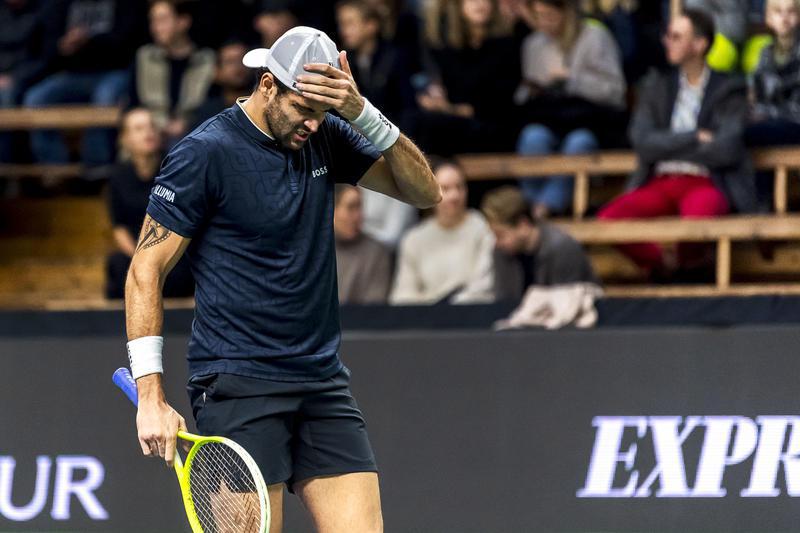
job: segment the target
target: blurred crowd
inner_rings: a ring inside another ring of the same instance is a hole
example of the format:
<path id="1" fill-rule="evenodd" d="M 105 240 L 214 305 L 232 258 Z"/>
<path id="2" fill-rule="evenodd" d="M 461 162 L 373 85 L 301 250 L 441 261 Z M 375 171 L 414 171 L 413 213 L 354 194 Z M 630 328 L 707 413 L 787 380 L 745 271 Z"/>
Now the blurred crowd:
<path id="1" fill-rule="evenodd" d="M 80 158 L 88 174 L 110 178 L 110 206 L 118 251 L 109 260 L 108 297 L 118 297 L 161 155 L 192 129 L 250 92 L 254 79 L 240 61 L 250 47 L 269 46 L 290 27 L 306 24 L 326 31 L 348 54 L 359 90 L 430 155 L 445 199 L 422 221 L 414 209 L 366 189 L 337 188 L 335 220 L 341 301 L 348 303 L 468 303 L 520 297 L 525 287 L 597 280 L 580 246 L 546 220 L 570 212 L 573 182 L 565 176 L 525 180 L 468 198 L 464 172 L 450 156 L 474 152 L 516 152 L 523 155 L 584 154 L 605 148 L 632 147 L 640 161 L 625 193 L 597 211 L 598 218 L 609 219 L 665 216 L 706 217 L 763 210 L 770 204 L 771 181 L 753 171 L 745 146 L 800 144 L 800 0 L 686 0 L 679 15 L 668 0 L 211 0 L 0 0 L 0 107 L 40 107 L 68 103 L 120 105 L 126 110 L 119 130 L 88 129 L 79 147 L 51 129 L 22 134 L 0 133 L 0 162 L 63 163 Z M 674 253 L 647 243 L 620 247 L 653 280 L 707 264 L 707 249 L 680 245 Z M 179 264 L 168 292 L 178 295 L 191 291 L 190 270 Z"/>

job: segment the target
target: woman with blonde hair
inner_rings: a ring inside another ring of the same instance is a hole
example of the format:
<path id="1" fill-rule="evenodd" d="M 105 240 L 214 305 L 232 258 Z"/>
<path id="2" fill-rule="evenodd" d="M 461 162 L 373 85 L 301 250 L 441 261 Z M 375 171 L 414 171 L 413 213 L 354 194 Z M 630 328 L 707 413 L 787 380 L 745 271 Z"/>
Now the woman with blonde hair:
<path id="1" fill-rule="evenodd" d="M 113 168 L 110 175 L 109 208 L 116 250 L 109 255 L 107 263 L 106 298 L 123 298 L 126 276 L 144 218 L 154 180 L 162 158 L 162 142 L 152 111 L 139 107 L 130 109 L 122 117 L 118 140 L 121 159 Z M 195 287 L 186 259 L 181 259 L 169 274 L 164 289 L 164 295 L 170 297 L 191 296 Z"/>
<path id="2" fill-rule="evenodd" d="M 421 111 L 415 136 L 426 151 L 443 155 L 462 152 L 510 150 L 519 125 L 514 117 L 512 98 L 514 90 L 520 79 L 519 42 L 512 36 L 508 21 L 502 15 L 498 0 L 440 0 L 434 2 L 426 14 L 426 33 L 425 44 L 430 82 L 418 94 L 417 101 Z"/>
<path id="3" fill-rule="evenodd" d="M 515 93 L 515 100 L 527 116 L 528 124 L 519 136 L 517 152 L 524 155 L 542 155 L 557 152 L 570 155 L 592 152 L 599 147 L 598 134 L 605 130 L 616 129 L 624 130 L 624 113 L 626 86 L 619 49 L 615 40 L 607 29 L 599 23 L 583 19 L 579 14 L 577 4 L 572 0 L 533 0 L 530 4 L 536 31 L 526 38 L 522 46 L 522 71 L 524 80 Z M 551 213 L 561 213 L 569 207 L 572 194 L 572 180 L 566 177 L 555 176 L 544 180 L 523 180 L 521 186 L 527 200 L 531 203 L 534 217 L 541 218 Z"/>

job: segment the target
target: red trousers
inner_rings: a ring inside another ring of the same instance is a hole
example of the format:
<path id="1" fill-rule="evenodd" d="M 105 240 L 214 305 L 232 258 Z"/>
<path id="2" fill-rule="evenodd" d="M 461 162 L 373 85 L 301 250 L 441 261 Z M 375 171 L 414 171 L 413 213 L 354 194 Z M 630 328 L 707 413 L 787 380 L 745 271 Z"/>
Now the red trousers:
<path id="1" fill-rule="evenodd" d="M 685 218 L 705 218 L 723 215 L 729 212 L 729 205 L 723 193 L 715 186 L 710 178 L 684 175 L 661 175 L 653 178 L 643 186 L 613 200 L 601 209 L 597 217 L 601 219 L 620 219 L 643 218 L 680 215 Z M 639 243 L 619 246 L 620 250 L 633 260 L 638 266 L 649 271 L 663 266 L 662 247 L 655 243 Z M 697 252 L 698 245 L 681 245 L 678 249 L 679 263 L 684 266 L 691 261 L 691 256 Z"/>

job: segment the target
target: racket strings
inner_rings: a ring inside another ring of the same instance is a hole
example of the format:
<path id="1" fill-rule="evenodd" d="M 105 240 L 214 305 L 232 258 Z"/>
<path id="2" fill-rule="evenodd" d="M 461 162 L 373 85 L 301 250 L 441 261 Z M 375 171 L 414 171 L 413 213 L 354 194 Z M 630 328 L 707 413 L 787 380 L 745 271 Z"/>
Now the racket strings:
<path id="1" fill-rule="evenodd" d="M 256 482 L 246 463 L 235 450 L 223 443 L 208 442 L 200 444 L 190 464 L 189 477 L 189 486 L 196 514 L 204 532 L 223 533 L 247 533 L 260 531 L 261 509 L 257 494 Z"/>

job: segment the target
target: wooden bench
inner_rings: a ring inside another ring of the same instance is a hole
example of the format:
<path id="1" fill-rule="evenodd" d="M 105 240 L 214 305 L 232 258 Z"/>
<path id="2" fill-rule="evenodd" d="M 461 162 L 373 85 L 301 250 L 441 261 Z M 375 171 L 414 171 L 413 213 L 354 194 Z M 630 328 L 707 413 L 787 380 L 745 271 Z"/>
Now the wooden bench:
<path id="1" fill-rule="evenodd" d="M 714 242 L 717 248 L 716 283 L 712 286 L 677 286 L 663 287 L 641 286 L 610 286 L 607 293 L 618 296 L 689 296 L 730 294 L 746 295 L 767 293 L 800 294 L 800 284 L 731 285 L 732 265 L 731 243 L 751 241 L 789 241 L 800 242 L 800 216 L 787 215 L 789 170 L 800 169 L 800 147 L 778 147 L 751 151 L 754 165 L 758 170 L 772 170 L 774 174 L 774 207 L 776 215 L 750 216 L 731 216 L 714 219 L 693 220 L 669 218 L 611 221 L 584 220 L 589 201 L 590 181 L 591 176 L 624 175 L 635 170 L 637 161 L 634 153 L 620 151 L 578 156 L 521 156 L 510 154 L 463 155 L 457 158 L 465 169 L 469 180 L 494 180 L 512 178 L 522 179 L 559 175 L 570 176 L 575 179 L 573 202 L 573 222 L 560 220 L 559 224 L 579 241 L 589 246 L 608 245 L 636 242 Z"/>
<path id="2" fill-rule="evenodd" d="M 95 127 L 117 127 L 120 119 L 120 109 L 115 106 L 64 105 L 37 108 L 23 107 L 0 109 L 0 130 L 65 129 L 83 129 Z"/>
<path id="3" fill-rule="evenodd" d="M 559 222 L 559 226 L 581 242 L 588 245 L 615 245 L 634 242 L 647 242 L 652 241 L 665 243 L 688 242 L 705 242 L 716 243 L 716 287 L 710 292 L 719 293 L 731 292 L 731 244 L 737 241 L 800 241 L 800 215 L 762 215 L 760 216 L 732 216 L 709 219 L 660 218 L 643 220 L 587 221 Z M 791 287 L 800 294 L 800 283 Z M 769 292 L 769 286 L 763 286 L 765 291 Z M 782 290 L 786 291 L 786 286 L 782 286 Z"/>
<path id="4" fill-rule="evenodd" d="M 0 176 L 7 178 L 19 179 L 24 178 L 39 178 L 43 177 L 58 178 L 77 178 L 82 176 L 84 168 L 83 165 L 75 163 L 69 164 L 4 164 L 0 163 Z"/>
<path id="5" fill-rule="evenodd" d="M 60 105 L 38 108 L 29 108 L 23 107 L 0 109 L 0 131 L 47 129 L 79 130 L 95 127 L 106 127 L 117 128 L 121 113 L 118 107 L 82 105 Z M 0 164 L 0 176 L 13 179 L 46 177 L 53 178 L 77 178 L 83 175 L 83 166 L 79 164 Z"/>
<path id="6" fill-rule="evenodd" d="M 560 155 L 538 156 L 521 156 L 513 154 L 474 154 L 457 156 L 457 160 L 464 167 L 468 180 L 488 180 L 538 178 L 560 175 L 574 178 L 573 209 L 573 217 L 578 221 L 585 216 L 589 204 L 590 178 L 594 176 L 629 174 L 635 170 L 637 162 L 635 154 L 629 151 L 605 151 L 587 155 L 572 156 Z M 758 170 L 771 170 L 774 174 L 774 209 L 777 214 L 787 213 L 788 193 L 788 172 L 793 169 L 800 169 L 800 147 L 777 147 L 754 150 L 751 153 L 754 165 Z"/>

